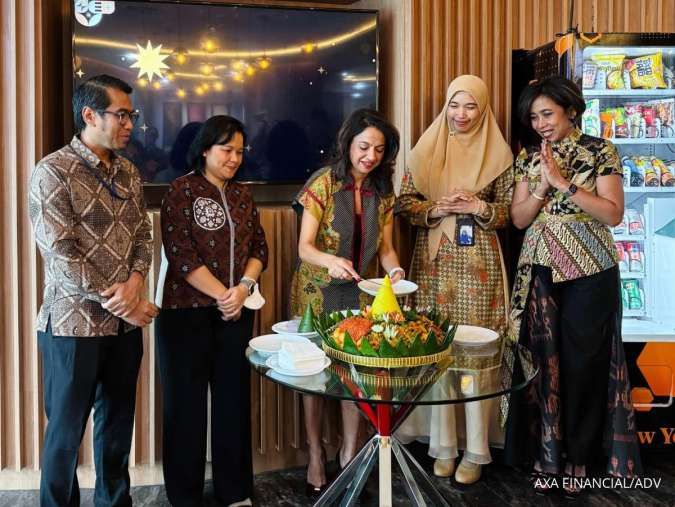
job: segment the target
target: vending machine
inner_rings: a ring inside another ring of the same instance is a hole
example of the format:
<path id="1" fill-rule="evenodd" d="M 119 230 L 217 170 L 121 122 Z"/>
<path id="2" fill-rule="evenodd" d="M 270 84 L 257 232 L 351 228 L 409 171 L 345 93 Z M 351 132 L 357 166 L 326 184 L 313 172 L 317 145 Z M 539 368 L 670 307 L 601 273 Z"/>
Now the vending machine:
<path id="1" fill-rule="evenodd" d="M 622 223 L 612 229 L 620 261 L 621 284 L 623 307 L 622 336 L 628 358 L 633 400 L 638 416 L 638 434 L 644 447 L 675 449 L 675 408 L 672 401 L 675 391 L 675 34 L 639 33 L 578 33 L 573 30 L 554 41 L 534 50 L 517 50 L 513 56 L 513 76 L 519 76 L 513 87 L 514 101 L 529 80 L 559 73 L 575 81 L 582 90 L 586 104 L 581 127 L 586 134 L 611 140 L 616 146 L 622 161 L 624 177 L 625 214 Z M 530 142 L 526 129 L 514 128 L 514 133 L 522 144 Z"/>

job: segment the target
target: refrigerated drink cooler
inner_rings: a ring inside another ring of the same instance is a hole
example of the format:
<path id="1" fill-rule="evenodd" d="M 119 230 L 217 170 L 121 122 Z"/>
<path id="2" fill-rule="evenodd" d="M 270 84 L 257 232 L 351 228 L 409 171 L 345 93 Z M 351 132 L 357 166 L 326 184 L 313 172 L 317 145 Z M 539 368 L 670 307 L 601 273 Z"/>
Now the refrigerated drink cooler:
<path id="1" fill-rule="evenodd" d="M 622 334 L 628 359 L 633 401 L 636 408 L 639 434 L 642 446 L 652 448 L 671 448 L 675 442 L 675 407 L 675 272 L 675 34 L 581 33 L 572 31 L 535 50 L 515 50 L 513 56 L 513 99 L 515 104 L 522 88 L 531 80 L 559 74 L 575 81 L 583 91 L 587 109 L 581 120 L 581 129 L 588 135 L 610 139 L 616 146 L 622 161 L 624 176 L 625 213 L 622 224 L 612 229 L 620 261 L 623 309 Z M 536 141 L 527 130 L 519 127 L 514 116 L 514 134 L 521 145 Z"/>

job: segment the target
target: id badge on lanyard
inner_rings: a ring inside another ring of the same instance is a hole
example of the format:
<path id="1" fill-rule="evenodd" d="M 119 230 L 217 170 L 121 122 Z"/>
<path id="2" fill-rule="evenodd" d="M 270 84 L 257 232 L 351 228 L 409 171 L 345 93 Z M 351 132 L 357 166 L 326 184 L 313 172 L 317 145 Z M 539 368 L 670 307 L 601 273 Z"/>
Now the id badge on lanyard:
<path id="1" fill-rule="evenodd" d="M 472 216 L 464 215 L 459 215 L 456 219 L 456 229 L 455 227 L 456 243 L 459 246 L 474 246 L 475 242 L 474 232 L 475 234 L 475 223 Z"/>

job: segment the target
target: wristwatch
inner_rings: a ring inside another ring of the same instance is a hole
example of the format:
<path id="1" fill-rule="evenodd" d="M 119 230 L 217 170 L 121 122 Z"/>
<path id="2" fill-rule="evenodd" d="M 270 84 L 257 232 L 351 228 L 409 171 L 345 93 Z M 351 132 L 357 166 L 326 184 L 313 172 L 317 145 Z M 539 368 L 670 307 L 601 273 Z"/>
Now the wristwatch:
<path id="1" fill-rule="evenodd" d="M 256 283 L 256 281 L 251 278 L 243 276 L 240 280 L 240 284 L 242 284 L 247 288 L 248 296 L 250 296 L 253 294 Z"/>
<path id="2" fill-rule="evenodd" d="M 578 189 L 576 185 L 572 182 L 567 189 L 568 190 L 563 191 L 563 195 L 568 198 L 572 196 L 576 193 Z"/>

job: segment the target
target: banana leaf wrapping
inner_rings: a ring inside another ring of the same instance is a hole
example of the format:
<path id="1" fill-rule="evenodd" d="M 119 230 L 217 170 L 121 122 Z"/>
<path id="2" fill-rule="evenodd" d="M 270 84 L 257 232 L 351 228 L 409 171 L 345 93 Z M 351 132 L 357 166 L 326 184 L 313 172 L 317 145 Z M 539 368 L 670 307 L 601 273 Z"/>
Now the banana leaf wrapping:
<path id="1" fill-rule="evenodd" d="M 342 312 L 323 313 L 315 317 L 314 324 L 315 329 L 322 339 L 322 344 L 326 353 L 339 360 L 365 366 L 392 368 L 415 366 L 437 362 L 448 354 L 457 326 L 447 319 L 443 320 L 435 311 L 420 313 L 410 310 L 397 315 L 392 314 L 374 319 L 369 313 L 363 311 L 355 315 L 350 309 Z M 355 340 L 348 330 L 343 329 L 349 323 L 358 324 L 362 331 L 368 329 L 366 333 L 362 332 Z"/>

